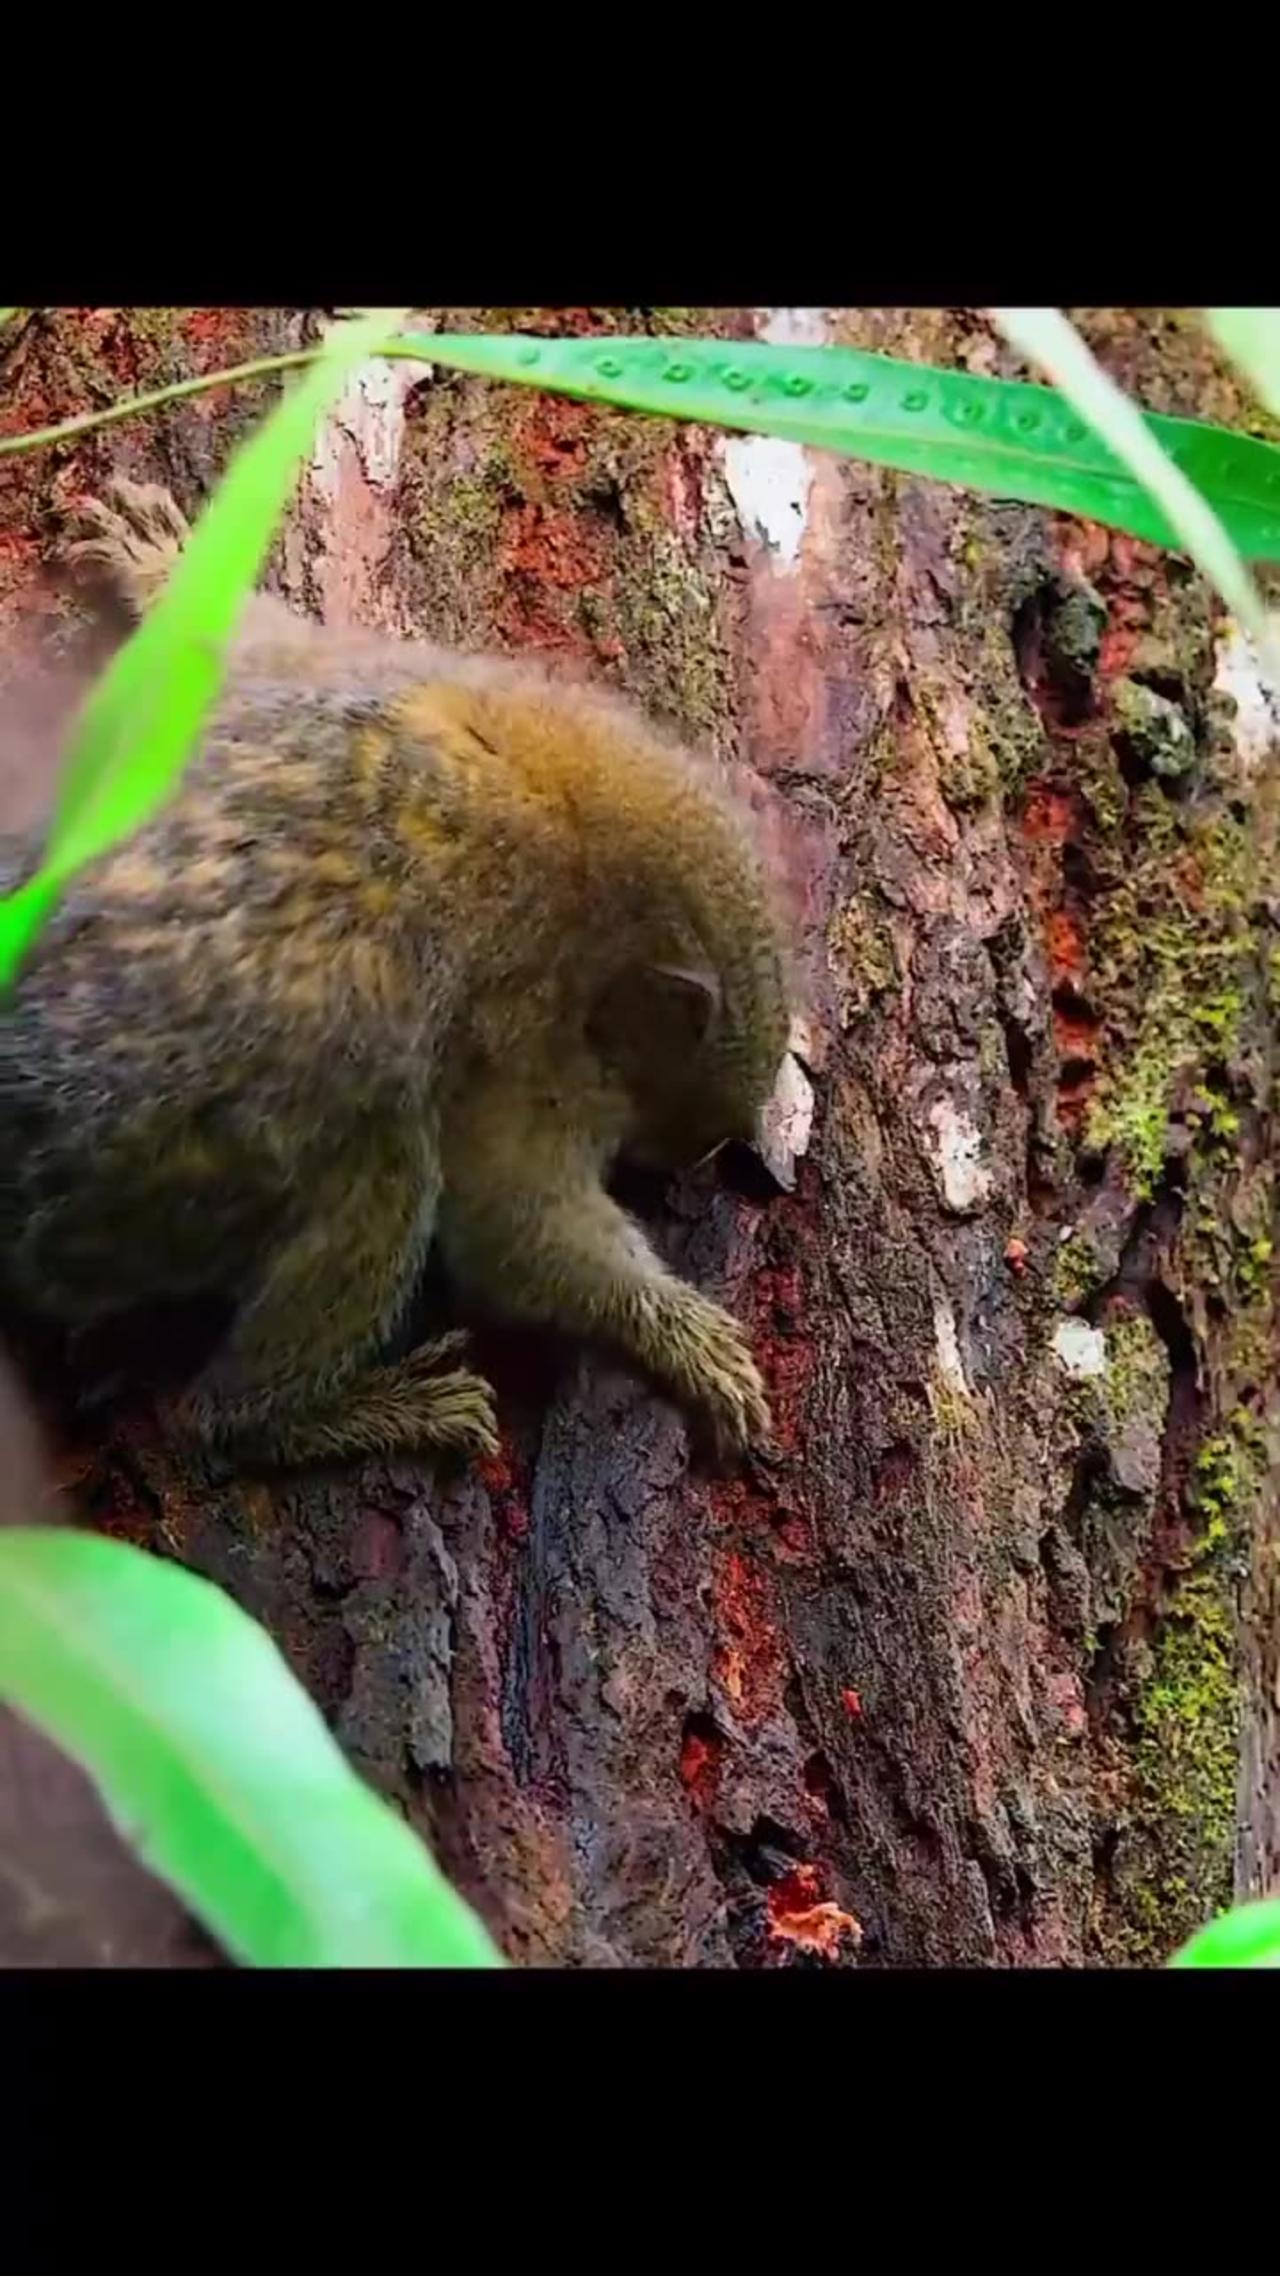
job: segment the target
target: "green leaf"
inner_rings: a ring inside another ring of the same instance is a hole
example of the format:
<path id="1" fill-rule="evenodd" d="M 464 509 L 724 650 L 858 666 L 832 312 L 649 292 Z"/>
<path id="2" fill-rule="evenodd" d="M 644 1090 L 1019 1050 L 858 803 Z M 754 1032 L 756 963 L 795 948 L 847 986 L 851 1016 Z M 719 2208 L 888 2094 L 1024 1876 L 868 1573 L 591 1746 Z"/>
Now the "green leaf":
<path id="1" fill-rule="evenodd" d="M 1273 416 L 1280 418 L 1280 308 L 1217 308 L 1204 311 L 1210 329 L 1219 343 L 1249 381 L 1258 398 Z"/>
<path id="2" fill-rule="evenodd" d="M 1195 1934 L 1170 1960 L 1171 1968 L 1280 1967 L 1280 1899 L 1267 1899 L 1239 1906 Z"/>
<path id="3" fill-rule="evenodd" d="M 1266 607 L 1223 520 L 1184 469 L 1163 446 L 1155 421 L 1145 416 L 1096 361 L 1082 337 L 1059 310 L 1049 308 L 995 309 L 991 312 L 1013 345 L 1047 371 L 1059 390 L 1126 466 L 1162 513 L 1178 547 L 1189 553 L 1254 639 L 1269 673 L 1280 682 L 1280 664 Z"/>
<path id="4" fill-rule="evenodd" d="M 843 347 L 785 347 L 759 342 L 615 336 L 563 340 L 504 335 L 403 334 L 393 347 L 398 355 L 621 407 L 787 438 L 951 483 L 1091 518 L 1160 544 L 1185 549 L 1183 530 L 1119 453 L 1097 436 L 1063 395 L 1050 388 L 949 371 Z M 1238 549 L 1248 558 L 1280 559 L 1280 448 L 1201 422 L 1163 417 L 1132 408 L 1134 419 L 1208 496 Z"/>
<path id="5" fill-rule="evenodd" d="M 480 1923 L 450 1888 L 409 1826 L 354 1776 L 317 1711 L 264 1631 L 209 1582 L 119 1542 L 67 1529 L 0 1529 L 0 1693 L 90 1773 L 115 1823 L 151 1870 L 171 1885 L 235 1959 L 249 1965 L 286 1967 L 496 1967 L 505 1964 Z"/>
<path id="6" fill-rule="evenodd" d="M 95 685 L 83 707 L 60 779 L 59 803 L 40 872 L 0 904 L 0 985 L 10 977 L 39 925 L 75 870 L 147 819 L 171 790 L 196 743 L 201 724 L 222 683 L 227 643 L 256 578 L 319 420 L 354 368 L 374 354 L 403 312 L 382 310 L 330 331 L 313 366 L 239 451 L 190 537 L 163 597 Z"/>

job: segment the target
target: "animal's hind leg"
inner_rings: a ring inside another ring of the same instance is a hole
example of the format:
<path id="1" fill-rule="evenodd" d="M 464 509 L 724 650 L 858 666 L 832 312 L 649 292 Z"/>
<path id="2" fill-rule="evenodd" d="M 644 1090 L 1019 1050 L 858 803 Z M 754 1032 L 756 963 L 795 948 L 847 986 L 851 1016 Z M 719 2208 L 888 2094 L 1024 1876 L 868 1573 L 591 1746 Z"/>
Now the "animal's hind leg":
<path id="1" fill-rule="evenodd" d="M 313 1213 L 271 1261 L 257 1295 L 242 1308 L 221 1351 L 170 1411 L 179 1428 L 209 1443 L 285 1465 L 328 1457 L 404 1454 L 436 1449 L 477 1452 L 497 1451 L 492 1389 L 484 1379 L 462 1368 L 438 1371 L 465 1339 L 455 1334 L 421 1347 L 396 1365 L 372 1366 L 371 1358 L 402 1312 L 420 1268 L 429 1231 L 431 1183 L 424 1182 L 422 1157 L 390 1160 L 384 1146 L 356 1180 L 318 1196 Z"/>
<path id="2" fill-rule="evenodd" d="M 105 607 L 131 624 L 138 623 L 166 583 L 190 533 L 187 522 L 166 488 L 153 484 L 138 484 L 118 475 L 107 483 L 102 497 L 68 510 L 64 520 L 64 532 L 56 557 L 95 590 Z"/>

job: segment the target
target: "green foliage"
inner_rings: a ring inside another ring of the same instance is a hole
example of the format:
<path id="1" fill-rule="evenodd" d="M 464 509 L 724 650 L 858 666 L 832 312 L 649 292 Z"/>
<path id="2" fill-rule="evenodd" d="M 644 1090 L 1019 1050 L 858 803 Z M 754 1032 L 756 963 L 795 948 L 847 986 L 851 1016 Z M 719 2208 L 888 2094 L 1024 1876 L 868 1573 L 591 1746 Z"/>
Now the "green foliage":
<path id="1" fill-rule="evenodd" d="M 0 1695 L 38 1725 L 94 1778 L 108 1811 L 150 1868 L 173 1887 L 235 1959 L 258 1966 L 494 1967 L 502 1963 L 485 1930 L 446 1883 L 408 1826 L 353 1775 L 318 1713 L 263 1630 L 210 1583 L 119 1542 L 67 1529 L 0 1529 Z"/>
<path id="2" fill-rule="evenodd" d="M 1280 449 L 1201 422 L 1144 414 L 1125 404 L 1151 446 L 1140 475 L 1111 435 L 1100 441 L 1064 392 L 920 365 L 847 347 L 782 347 L 759 342 L 615 336 L 604 339 L 404 334 L 396 350 L 454 368 L 637 410 L 780 437 L 1108 523 L 1160 544 L 1187 547 L 1185 516 L 1169 508 L 1170 485 L 1152 491 L 1153 464 L 1175 462 L 1179 510 L 1194 480 L 1240 551 L 1250 558 L 1280 558 Z"/>
<path id="3" fill-rule="evenodd" d="M 316 363 L 237 455 L 195 529 L 160 603 L 116 656 L 85 704 L 63 769 L 58 807 L 40 870 L 0 905 L 0 984 L 10 978 L 37 929 L 77 868 L 144 821 L 175 784 L 222 682 L 225 647 L 261 565 L 320 416 L 359 364 L 385 339 L 390 312 L 380 311 L 330 332 Z"/>
<path id="4" fill-rule="evenodd" d="M 1063 395 L 1142 488 L 1151 507 L 1162 516 L 1170 541 L 1190 554 L 1262 648 L 1268 648 L 1272 637 L 1266 608 L 1239 555 L 1248 549 L 1228 526 L 1202 470 L 1180 462 L 1169 441 L 1103 370 L 1062 312 L 1049 308 L 993 310 L 1009 340 L 1048 372 Z"/>
<path id="5" fill-rule="evenodd" d="M 1192 1936 L 1168 1963 L 1175 1968 L 1203 1968 L 1280 1967 L 1280 1899 L 1265 1899 L 1236 1907 Z"/>
<path id="6" fill-rule="evenodd" d="M 0 1533 L 0 1694 L 35 1720 L 96 1779 L 108 1807 L 151 1868 L 172 1884 L 235 1958 L 259 1965 L 498 1966 L 501 1957 L 408 1828 L 352 1775 L 319 1716 L 263 1631 L 209 1584 L 113 1542 L 69 1531 Z M 0 907 L 0 980 L 6 980 L 73 871 L 142 822 L 175 784 L 222 680 L 224 646 L 256 577 L 319 417 L 400 313 L 383 311 L 332 331 L 312 369 L 239 453 L 193 535 L 163 597 L 90 694 L 64 768 L 57 812 L 40 872 Z"/>

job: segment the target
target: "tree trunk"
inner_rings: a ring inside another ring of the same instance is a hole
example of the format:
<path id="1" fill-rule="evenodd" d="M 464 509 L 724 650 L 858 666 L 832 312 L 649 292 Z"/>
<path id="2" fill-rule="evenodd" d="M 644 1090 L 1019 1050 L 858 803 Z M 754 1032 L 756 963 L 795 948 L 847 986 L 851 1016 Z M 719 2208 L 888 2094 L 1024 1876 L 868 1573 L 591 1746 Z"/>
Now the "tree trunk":
<path id="1" fill-rule="evenodd" d="M 774 1396 L 780 1455 L 724 1477 L 691 1470 L 681 1418 L 647 1387 L 591 1354 L 546 1355 L 515 1337 L 485 1354 L 501 1390 L 504 1454 L 461 1478 L 379 1464 L 267 1486 L 173 1468 L 144 1415 L 124 1415 L 79 1461 L 85 1519 L 212 1575 L 271 1629 L 362 1772 L 403 1807 L 516 1961 L 690 1966 L 1157 1963 L 1211 1911 L 1280 1874 L 1280 1449 L 1273 1140 L 1280 950 L 1277 850 L 1278 734 L 1243 644 L 1185 561 L 1099 529 L 758 438 L 733 439 L 411 367 L 376 366 L 329 424 L 277 559 L 274 582 L 314 612 L 462 645 L 546 651 L 627 690 L 719 756 L 747 790 L 793 905 L 802 1006 L 764 1161 L 721 1163 L 644 1205 L 665 1253 L 750 1320 Z M 63 311 L 28 325 L 3 372 L 8 432 L 301 336 L 297 312 Z M 194 509 L 264 395 L 205 396 L 0 474 L 0 607 L 69 655 L 76 622 L 35 583 L 44 508 L 114 465 L 164 479 Z M 1017 368 L 969 311 L 436 311 L 443 325 L 841 339 L 948 366 Z M 1178 314 L 1104 310 L 1078 318 L 1112 370 L 1154 408 L 1249 423 L 1250 410 Z"/>

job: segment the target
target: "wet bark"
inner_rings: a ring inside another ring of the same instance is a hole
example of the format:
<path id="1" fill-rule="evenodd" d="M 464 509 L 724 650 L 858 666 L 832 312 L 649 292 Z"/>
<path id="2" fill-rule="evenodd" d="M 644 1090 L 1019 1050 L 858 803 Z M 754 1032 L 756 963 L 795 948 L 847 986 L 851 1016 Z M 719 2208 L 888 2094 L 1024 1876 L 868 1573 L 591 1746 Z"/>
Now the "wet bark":
<path id="1" fill-rule="evenodd" d="M 780 1453 L 734 1477 L 698 1474 L 673 1410 L 598 1357 L 504 1342 L 488 1354 L 503 1397 L 504 1454 L 461 1479 L 380 1464 L 267 1486 L 173 1467 L 137 1411 L 64 1455 L 83 1517 L 217 1578 L 272 1630 L 360 1768 L 407 1811 L 515 1959 L 626 1966 L 1155 1963 L 1214 1907 L 1280 1873 L 1274 1131 L 1280 908 L 1276 895 L 1277 734 L 1241 646 L 1186 563 L 1101 530 L 777 445 L 710 435 L 414 369 L 368 375 L 327 430 L 274 568 L 279 587 L 316 612 L 469 645 L 539 648 L 625 688 L 719 754 L 751 800 L 793 908 L 802 1009 L 764 1163 L 743 1156 L 641 1202 L 666 1253 L 750 1318 L 773 1390 Z M 262 400 L 217 396 L 0 472 L 0 611 L 60 657 L 76 653 L 75 613 L 38 583 L 43 517 L 55 496 L 115 465 L 168 480 L 190 510 Z M 7 430 L 299 336 L 296 313 L 71 311 L 30 326 L 0 377 Z M 1109 365 L 1156 407 L 1247 421 L 1249 412 L 1176 314 L 1084 312 Z M 774 312 L 772 336 L 838 337 L 942 363 L 1013 371 L 981 320 L 964 312 Z M 751 311 L 439 311 L 446 324 L 752 332 Z"/>

